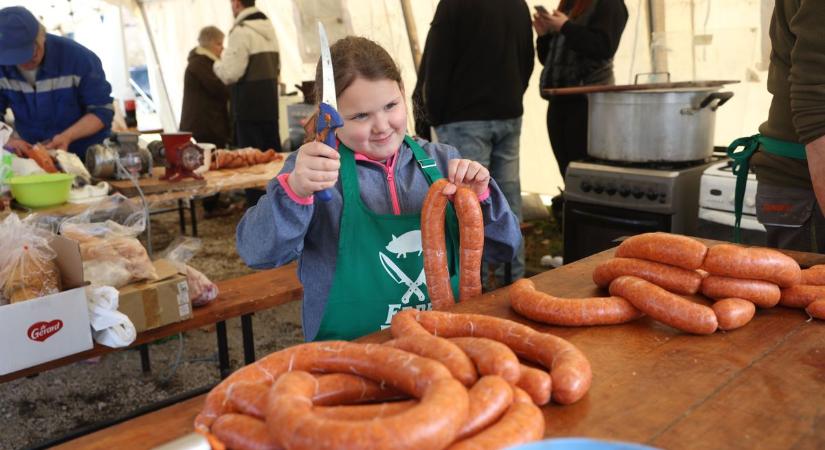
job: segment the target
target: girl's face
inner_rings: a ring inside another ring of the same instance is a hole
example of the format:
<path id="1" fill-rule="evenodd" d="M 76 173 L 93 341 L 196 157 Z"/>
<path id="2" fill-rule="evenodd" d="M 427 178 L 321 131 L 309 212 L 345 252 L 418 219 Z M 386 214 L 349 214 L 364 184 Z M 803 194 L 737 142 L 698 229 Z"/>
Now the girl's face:
<path id="1" fill-rule="evenodd" d="M 395 153 L 402 143 L 406 130 L 407 113 L 403 93 L 398 82 L 389 79 L 373 81 L 358 77 L 337 99 L 339 113 L 345 123 L 337 132 L 337 137 L 350 148 L 374 160 L 383 161 Z"/>

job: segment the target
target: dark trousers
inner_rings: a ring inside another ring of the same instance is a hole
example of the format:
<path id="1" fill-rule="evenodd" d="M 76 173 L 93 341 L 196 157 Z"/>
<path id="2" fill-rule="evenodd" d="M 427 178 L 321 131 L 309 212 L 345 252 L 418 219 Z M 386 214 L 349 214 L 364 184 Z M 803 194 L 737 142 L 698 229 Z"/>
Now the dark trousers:
<path id="1" fill-rule="evenodd" d="M 272 121 L 259 121 L 235 120 L 235 126 L 236 142 L 238 147 L 254 147 L 264 151 L 271 149 L 277 151 L 281 151 L 281 143 L 277 118 Z M 265 190 L 261 189 L 246 189 L 245 191 L 247 206 L 250 207 L 256 205 L 259 199 L 265 194 Z"/>
<path id="2" fill-rule="evenodd" d="M 569 162 L 584 159 L 587 155 L 588 104 L 586 95 L 564 95 L 562 96 L 554 96 L 550 99 L 547 114 L 547 128 L 553 152 L 558 164 L 562 176 L 564 178 Z"/>

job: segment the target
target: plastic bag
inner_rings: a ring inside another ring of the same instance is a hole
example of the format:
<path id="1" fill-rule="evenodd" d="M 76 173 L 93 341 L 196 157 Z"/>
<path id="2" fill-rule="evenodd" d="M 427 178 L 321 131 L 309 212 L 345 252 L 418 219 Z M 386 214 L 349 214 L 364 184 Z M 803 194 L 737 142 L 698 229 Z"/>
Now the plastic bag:
<path id="1" fill-rule="evenodd" d="M 113 195 L 91 207 L 81 214 L 68 219 L 59 226 L 61 234 L 80 243 L 81 257 L 83 261 L 84 278 L 94 285 L 112 286 L 118 288 L 135 281 L 148 280 L 156 280 L 158 276 L 145 249 L 135 236 L 142 232 L 145 225 L 145 213 L 136 205 L 120 195 Z"/>
<path id="2" fill-rule="evenodd" d="M 181 272 L 186 275 L 189 294 L 189 297 L 194 307 L 199 307 L 210 303 L 216 299 L 218 294 L 218 287 L 202 273 L 196 269 L 187 264 L 202 246 L 200 239 L 189 237 L 178 237 L 162 252 L 161 257 L 167 259 L 175 264 Z"/>
<path id="3" fill-rule="evenodd" d="M 14 303 L 60 292 L 61 288 L 60 272 L 55 263 L 56 253 L 48 246 L 53 234 L 26 221 L 22 221 L 14 214 L 10 214 L 0 224 L 0 290 L 2 290 L 2 297 Z"/>

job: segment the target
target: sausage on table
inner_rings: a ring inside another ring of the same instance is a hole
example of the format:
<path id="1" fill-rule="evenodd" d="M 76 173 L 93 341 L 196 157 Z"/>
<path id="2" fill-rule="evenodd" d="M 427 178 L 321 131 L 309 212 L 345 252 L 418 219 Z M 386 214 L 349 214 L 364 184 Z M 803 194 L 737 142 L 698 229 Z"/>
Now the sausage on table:
<path id="1" fill-rule="evenodd" d="M 636 235 L 624 240 L 615 251 L 615 257 L 636 258 L 672 265 L 690 270 L 700 269 L 708 250 L 705 244 L 695 239 L 680 235 L 658 232 Z"/>
<path id="2" fill-rule="evenodd" d="M 702 282 L 701 290 L 704 295 L 713 299 L 738 298 L 747 300 L 762 308 L 770 308 L 774 306 L 779 302 L 781 295 L 779 286 L 773 283 L 767 281 L 742 279 L 716 275 L 709 275 Z"/>
<path id="3" fill-rule="evenodd" d="M 804 309 L 811 317 L 822 320 L 825 320 L 825 299 L 820 299 L 812 302 Z"/>
<path id="4" fill-rule="evenodd" d="M 825 286 L 801 285 L 795 285 L 781 290 L 781 297 L 779 303 L 780 305 L 791 308 L 806 308 L 808 305 L 816 300 L 825 298 Z"/>
<path id="5" fill-rule="evenodd" d="M 480 375 L 498 375 L 511 384 L 516 384 L 521 376 L 520 363 L 514 352 L 508 347 L 501 343 L 490 339 L 474 337 L 456 337 L 448 340 L 458 346 L 472 361 Z"/>
<path id="6" fill-rule="evenodd" d="M 469 410 L 468 417 L 458 433 L 457 440 L 466 438 L 475 434 L 500 418 L 511 405 L 514 397 L 513 389 L 509 383 L 499 376 L 492 375 L 483 377 L 469 390 Z"/>
<path id="7" fill-rule="evenodd" d="M 242 414 L 235 414 L 231 413 L 220 416 L 214 423 L 212 427 L 212 433 L 228 448 L 234 450 L 277 450 L 281 448 L 269 434 L 266 423 L 263 420 Z"/>
<path id="8" fill-rule="evenodd" d="M 521 376 L 516 385 L 527 393 L 532 399 L 535 404 L 540 406 L 550 402 L 552 391 L 552 380 L 550 376 L 546 371 L 542 370 L 522 364 L 521 367 Z"/>
<path id="9" fill-rule="evenodd" d="M 599 264 L 594 270 L 592 276 L 594 283 L 600 287 L 605 288 L 617 277 L 625 275 L 632 275 L 649 281 L 669 291 L 679 294 L 691 295 L 698 292 L 702 279 L 702 275 L 696 271 L 661 263 L 635 258 L 626 258 L 616 257 Z"/>
<path id="10" fill-rule="evenodd" d="M 811 267 L 807 269 L 802 270 L 802 276 L 800 284 L 807 285 L 825 285 L 825 264 L 819 264 Z"/>
<path id="11" fill-rule="evenodd" d="M 675 294 L 669 292 L 643 279 L 630 276 L 622 276 L 613 281 L 610 286 L 610 293 L 625 298 L 644 313 L 665 324 L 683 331 L 696 334 L 713 334 L 719 325 L 715 313 L 710 307 L 695 303 Z"/>
<path id="12" fill-rule="evenodd" d="M 512 308 L 521 315 L 535 321 L 556 325 L 579 326 L 621 324 L 641 317 L 642 313 L 628 301 L 619 297 L 602 297 L 569 299 L 556 297 L 536 290 L 532 281 L 528 279 L 520 279 L 511 285 L 508 291 Z"/>
<path id="13" fill-rule="evenodd" d="M 719 244 L 709 249 L 704 264 L 703 268 L 712 274 L 737 278 L 769 281 L 782 287 L 788 287 L 801 283 L 801 269 L 796 261 L 790 257 L 776 250 L 758 247 L 748 248 L 731 244 Z"/>
<path id="14" fill-rule="evenodd" d="M 716 315 L 718 323 L 718 328 L 722 330 L 732 330 L 743 326 L 750 322 L 754 316 L 755 312 L 755 305 L 750 301 L 739 298 L 727 298 L 714 303 L 711 307 Z"/>
<path id="15" fill-rule="evenodd" d="M 488 428 L 469 438 L 456 442 L 447 449 L 452 450 L 493 449 L 507 448 L 516 445 L 540 439 L 545 433 L 545 423 L 543 413 L 537 406 L 533 404 L 529 396 L 519 388 L 515 388 L 515 397 L 512 405 L 500 420 Z"/>
<path id="16" fill-rule="evenodd" d="M 382 343 L 385 345 L 406 351 L 438 361 L 445 365 L 454 377 L 466 386 L 472 386 L 479 378 L 473 361 L 463 350 L 459 345 L 446 339 L 428 334 L 424 335 L 412 335 L 404 336 Z"/>

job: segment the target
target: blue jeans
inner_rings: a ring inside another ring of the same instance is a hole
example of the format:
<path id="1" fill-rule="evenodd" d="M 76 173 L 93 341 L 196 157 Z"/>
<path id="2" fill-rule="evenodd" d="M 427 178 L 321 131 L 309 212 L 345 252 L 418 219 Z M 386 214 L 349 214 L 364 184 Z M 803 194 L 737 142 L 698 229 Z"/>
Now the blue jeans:
<path id="1" fill-rule="evenodd" d="M 519 161 L 519 143 L 521 131 L 522 117 L 513 119 L 499 120 L 454 122 L 434 127 L 439 142 L 456 147 L 463 158 L 479 162 L 489 170 L 492 178 L 496 181 L 520 223 L 522 218 Z M 523 242 L 516 259 L 512 261 L 512 279 L 516 280 L 524 276 L 524 250 Z M 504 272 L 500 267 L 496 274 Z"/>

